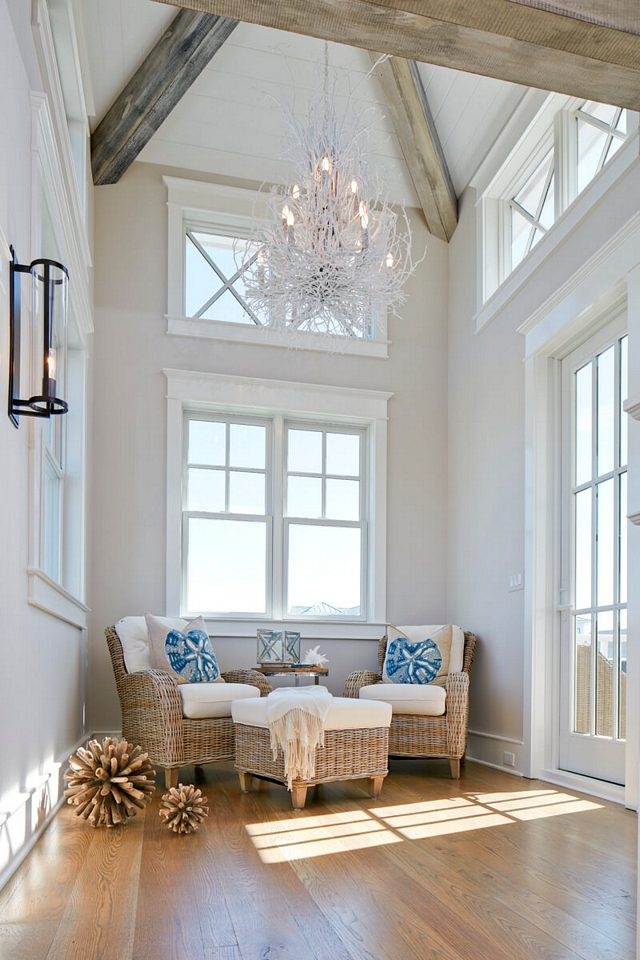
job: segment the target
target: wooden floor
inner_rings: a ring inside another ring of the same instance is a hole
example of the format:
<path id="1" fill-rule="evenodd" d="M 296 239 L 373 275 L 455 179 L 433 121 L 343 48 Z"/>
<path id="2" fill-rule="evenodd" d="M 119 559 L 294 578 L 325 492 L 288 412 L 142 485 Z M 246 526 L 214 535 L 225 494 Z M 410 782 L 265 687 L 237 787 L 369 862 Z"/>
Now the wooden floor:
<path id="1" fill-rule="evenodd" d="M 0 960 L 360 960 L 634 960 L 636 816 L 621 807 L 468 763 L 459 782 L 449 780 L 447 762 L 394 761 L 379 800 L 368 799 L 360 782 L 325 785 L 310 791 L 306 810 L 294 814 L 284 786 L 255 781 L 252 793 L 242 796 L 232 763 L 207 766 L 200 778 L 211 807 L 210 817 L 196 835 L 176 836 L 158 818 L 159 788 L 151 805 L 125 828 L 93 830 L 65 806 L 0 896 Z M 180 781 L 193 782 L 196 771 L 186 767 Z"/>

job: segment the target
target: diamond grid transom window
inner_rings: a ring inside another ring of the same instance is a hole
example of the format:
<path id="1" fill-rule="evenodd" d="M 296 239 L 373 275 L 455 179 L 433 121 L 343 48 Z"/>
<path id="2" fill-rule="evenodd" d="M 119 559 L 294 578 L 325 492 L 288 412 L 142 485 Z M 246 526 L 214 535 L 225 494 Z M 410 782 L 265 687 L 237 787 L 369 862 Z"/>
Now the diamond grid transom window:
<path id="1" fill-rule="evenodd" d="M 578 193 L 582 191 L 618 150 L 627 138 L 627 111 L 618 107 L 587 101 L 575 112 L 578 135 Z"/>
<path id="2" fill-rule="evenodd" d="M 194 318 L 246 324 L 263 325 L 265 321 L 245 301 L 245 273 L 258 255 L 258 246 L 244 239 L 187 228 L 185 236 L 185 315 Z M 251 247 L 256 248 L 251 256 Z"/>
<path id="3" fill-rule="evenodd" d="M 554 185 L 554 152 L 552 148 L 546 155 L 510 202 L 511 218 L 511 269 L 515 268 L 543 236 L 554 222 L 555 216 Z"/>

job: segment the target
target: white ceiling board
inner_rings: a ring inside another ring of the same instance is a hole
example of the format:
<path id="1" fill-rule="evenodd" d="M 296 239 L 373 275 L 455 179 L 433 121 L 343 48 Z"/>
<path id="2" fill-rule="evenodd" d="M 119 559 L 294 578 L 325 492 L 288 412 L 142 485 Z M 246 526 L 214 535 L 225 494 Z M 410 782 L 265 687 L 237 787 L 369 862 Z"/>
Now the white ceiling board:
<path id="1" fill-rule="evenodd" d="M 527 89 L 515 84 L 437 66 L 419 63 L 418 67 L 434 121 L 456 192 L 459 196 L 467 185 L 480 162 L 485 156 Z"/>
<path id="2" fill-rule="evenodd" d="M 297 117 L 304 120 L 309 97 L 320 84 L 325 45 L 322 41 L 241 22 L 141 153 L 140 160 L 204 172 L 213 175 L 233 176 L 256 181 L 288 181 L 293 173 L 285 160 L 287 128 L 280 105 L 294 106 Z M 456 191 L 460 194 L 521 96 L 521 87 L 422 63 L 419 68 Z M 177 8 L 150 0 L 81 0 L 96 108 L 96 125 L 177 14 Z M 385 115 L 386 106 L 367 51 L 333 43 L 329 45 L 329 65 L 337 70 L 336 97 L 339 113 L 347 109 L 349 97 L 360 122 L 375 123 L 369 135 L 368 158 L 372 169 L 381 172 L 392 200 L 414 206 L 419 205 L 392 123 Z"/>
<path id="3" fill-rule="evenodd" d="M 178 12 L 177 8 L 151 0 L 82 0 L 83 24 L 94 91 L 96 116 L 93 128 L 101 120 L 112 103 L 155 45 Z"/>

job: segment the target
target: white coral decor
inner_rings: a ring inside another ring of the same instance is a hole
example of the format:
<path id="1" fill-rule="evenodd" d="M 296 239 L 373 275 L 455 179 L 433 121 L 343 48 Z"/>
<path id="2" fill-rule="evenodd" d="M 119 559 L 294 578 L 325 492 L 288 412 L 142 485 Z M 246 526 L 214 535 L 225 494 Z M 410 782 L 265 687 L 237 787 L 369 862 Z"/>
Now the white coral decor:
<path id="1" fill-rule="evenodd" d="M 324 667 L 328 662 L 328 658 L 322 654 L 319 653 L 319 644 L 315 647 L 307 650 L 304 656 L 304 662 L 319 667 Z"/>

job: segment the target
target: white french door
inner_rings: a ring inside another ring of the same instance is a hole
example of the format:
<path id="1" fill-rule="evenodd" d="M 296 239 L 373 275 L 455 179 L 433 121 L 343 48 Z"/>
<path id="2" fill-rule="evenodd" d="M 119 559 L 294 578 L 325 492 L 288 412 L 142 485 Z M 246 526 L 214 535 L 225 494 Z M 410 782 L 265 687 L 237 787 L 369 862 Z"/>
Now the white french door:
<path id="1" fill-rule="evenodd" d="M 562 507 L 560 715 L 560 768 L 614 783 L 624 784 L 626 692 L 627 588 L 627 428 L 622 406 L 627 394 L 627 338 L 623 328 L 624 316 L 619 317 L 562 361 L 563 414 L 562 419 Z"/>

